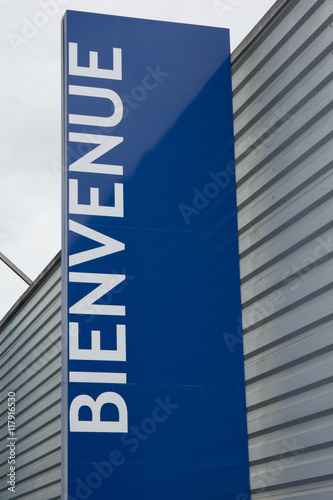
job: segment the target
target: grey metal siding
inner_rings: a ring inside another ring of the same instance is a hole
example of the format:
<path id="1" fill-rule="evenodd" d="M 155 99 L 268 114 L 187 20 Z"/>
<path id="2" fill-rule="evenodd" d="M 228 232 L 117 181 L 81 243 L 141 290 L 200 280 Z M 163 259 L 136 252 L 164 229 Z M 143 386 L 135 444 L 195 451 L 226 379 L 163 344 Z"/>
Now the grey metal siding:
<path id="1" fill-rule="evenodd" d="M 237 190 L 243 326 L 252 498 L 276 500 L 331 500 L 333 496 L 333 278 L 333 158 L 332 135 L 333 0 L 292 0 L 278 2 L 261 22 L 262 29 L 255 29 L 232 56 Z M 229 345 L 231 351 L 238 347 L 235 341 Z"/>
<path id="2" fill-rule="evenodd" d="M 12 390 L 16 395 L 16 490 L 15 494 L 7 490 L 6 475 L 9 471 L 8 458 L 8 449 L 2 445 L 0 457 L 0 472 L 1 476 L 0 495 L 2 499 L 47 500 L 60 499 L 60 446 L 61 364 L 61 316 L 60 312 L 61 300 L 61 287 L 60 256 L 58 256 L 43 277 L 30 287 L 29 294 L 8 317 L 2 322 L 0 339 L 1 357 L 0 376 L 1 380 L 0 429 L 2 443 L 6 443 L 9 436 L 7 428 L 7 393 Z"/>

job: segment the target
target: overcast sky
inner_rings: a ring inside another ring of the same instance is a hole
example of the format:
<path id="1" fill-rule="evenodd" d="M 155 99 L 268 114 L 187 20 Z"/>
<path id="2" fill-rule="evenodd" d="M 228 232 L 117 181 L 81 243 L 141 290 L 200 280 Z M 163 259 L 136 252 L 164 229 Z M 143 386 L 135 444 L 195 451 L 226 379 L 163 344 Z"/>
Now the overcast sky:
<path id="1" fill-rule="evenodd" d="M 231 28 L 231 49 L 233 50 L 275 2 L 274 0 L 28 0 L 0 0 L 0 31 L 1 63 L 0 98 L 1 102 L 0 167 L 1 175 L 0 192 L 0 251 L 34 280 L 60 249 L 61 219 L 60 159 L 61 155 L 61 136 L 60 132 L 61 114 L 61 44 L 60 33 L 61 19 L 66 9 L 197 24 Z M 0 261 L 0 318 L 4 316 L 28 286 Z"/>

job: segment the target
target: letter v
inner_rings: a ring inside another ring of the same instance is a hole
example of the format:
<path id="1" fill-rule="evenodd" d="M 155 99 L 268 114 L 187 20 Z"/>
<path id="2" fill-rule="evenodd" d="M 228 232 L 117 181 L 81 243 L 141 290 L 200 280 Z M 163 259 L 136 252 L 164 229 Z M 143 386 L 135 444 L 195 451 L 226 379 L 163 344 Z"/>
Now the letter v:
<path id="1" fill-rule="evenodd" d="M 121 251 L 125 249 L 125 244 L 74 221 L 69 220 L 69 230 L 102 244 L 101 246 L 75 254 L 69 256 L 69 267 L 92 260 L 111 254 Z"/>

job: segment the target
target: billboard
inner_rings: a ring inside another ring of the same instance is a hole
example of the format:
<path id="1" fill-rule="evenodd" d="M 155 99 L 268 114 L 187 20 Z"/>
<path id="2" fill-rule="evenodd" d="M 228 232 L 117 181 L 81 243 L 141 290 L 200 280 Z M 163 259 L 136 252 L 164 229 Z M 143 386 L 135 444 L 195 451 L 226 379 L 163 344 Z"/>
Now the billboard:
<path id="1" fill-rule="evenodd" d="M 62 284 L 63 306 L 63 384 L 62 461 L 63 499 L 172 500 L 247 500 L 249 496 L 249 474 L 243 356 L 242 346 L 232 350 L 224 334 L 237 335 L 241 313 L 234 159 L 229 32 L 223 29 L 68 11 L 64 19 L 64 112 L 63 143 L 64 159 Z"/>

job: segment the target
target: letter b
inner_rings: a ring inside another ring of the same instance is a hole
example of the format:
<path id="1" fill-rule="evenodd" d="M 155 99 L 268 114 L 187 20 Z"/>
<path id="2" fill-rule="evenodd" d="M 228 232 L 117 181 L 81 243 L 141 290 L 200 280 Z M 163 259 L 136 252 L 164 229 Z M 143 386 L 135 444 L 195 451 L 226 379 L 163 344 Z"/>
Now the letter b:
<path id="1" fill-rule="evenodd" d="M 192 203 L 195 208 L 200 211 L 207 207 L 207 206 L 209 203 L 209 202 L 208 198 L 201 193 L 197 188 L 193 188 L 193 190 L 192 190 L 195 195 L 193 199 Z"/>
<path id="2" fill-rule="evenodd" d="M 103 462 L 99 463 L 93 462 L 92 465 L 96 470 L 102 477 L 107 478 L 111 475 L 113 471 L 113 467 L 111 463 L 109 462 Z"/>
<path id="3" fill-rule="evenodd" d="M 72 402 L 70 408 L 70 432 L 101 432 L 124 433 L 128 433 L 128 415 L 126 403 L 121 396 L 113 392 L 105 392 L 98 397 L 95 402 L 89 395 L 78 395 Z M 115 404 L 119 413 L 119 421 L 101 421 L 101 407 L 107 403 Z M 92 420 L 79 420 L 79 411 L 82 406 L 86 406 L 90 408 L 92 412 Z"/>
<path id="4" fill-rule="evenodd" d="M 59 11 L 59 6 L 56 0 L 40 0 L 39 3 L 39 4 L 51 18 L 55 16 Z"/>

